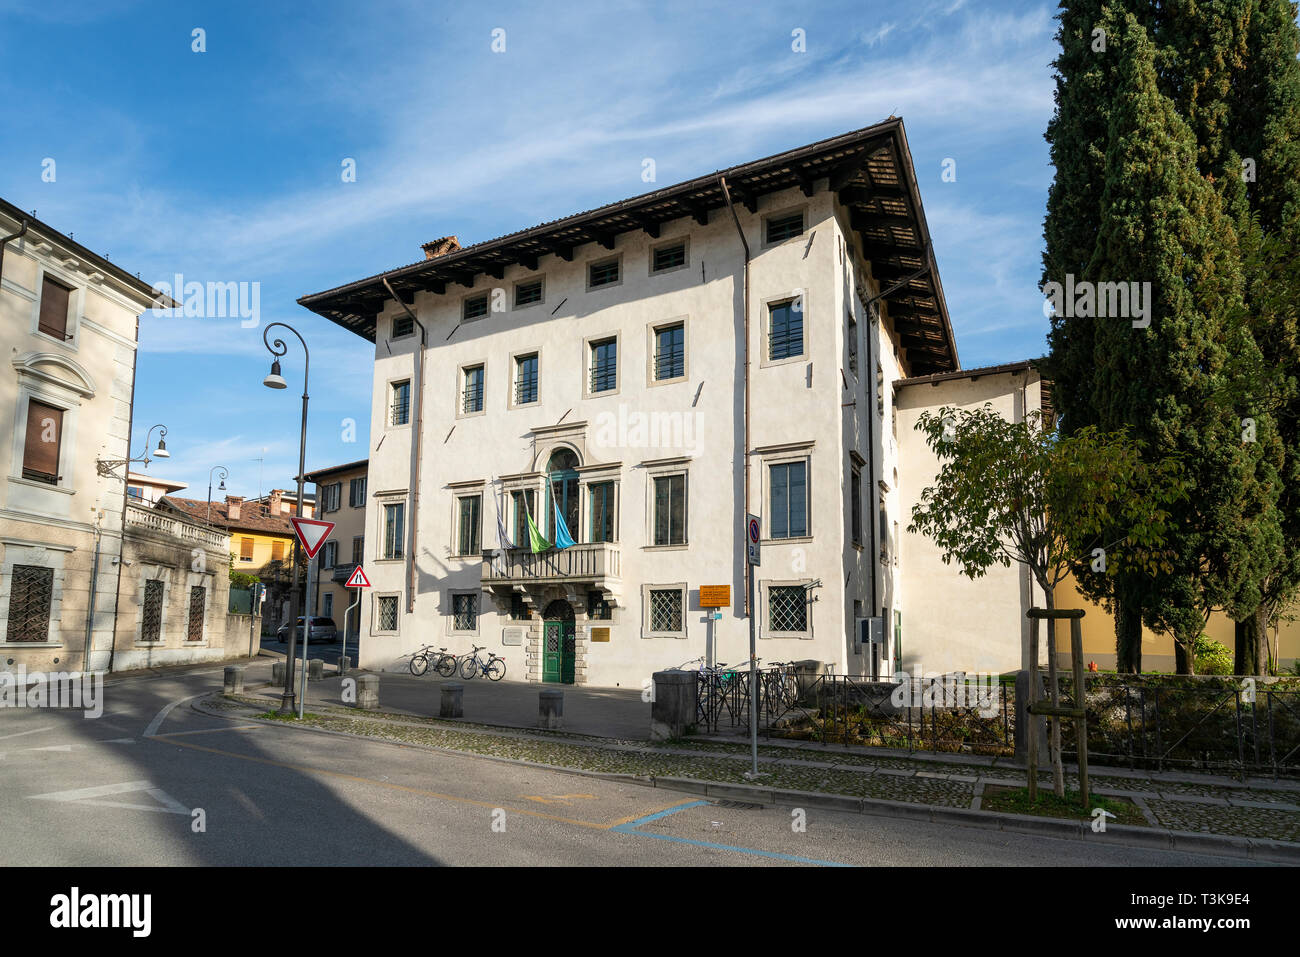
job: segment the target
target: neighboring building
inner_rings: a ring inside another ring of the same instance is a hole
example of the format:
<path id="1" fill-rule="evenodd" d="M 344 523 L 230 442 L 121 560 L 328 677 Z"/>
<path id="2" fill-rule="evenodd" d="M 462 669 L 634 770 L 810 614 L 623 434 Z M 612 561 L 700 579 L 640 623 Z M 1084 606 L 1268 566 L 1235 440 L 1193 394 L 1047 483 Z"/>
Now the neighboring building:
<path id="1" fill-rule="evenodd" d="M 912 441 L 894 437 L 895 389 L 907 409 L 963 391 L 913 382 L 961 369 L 901 120 L 884 123 L 462 249 L 452 236 L 426 245 L 424 261 L 301 299 L 301 304 L 375 344 L 365 566 L 373 585 L 363 604 L 360 666 L 395 670 L 424 642 L 466 651 L 475 643 L 506 658 L 509 678 L 641 687 L 654 672 L 698 657 L 735 663 L 747 657 L 745 514 L 760 515 L 762 543 L 753 605 L 763 662 L 814 659 L 847 674 L 886 674 L 913 659 L 928 667 L 931 648 L 959 627 L 970 631 L 972 649 L 988 642 L 1016 655 L 1026 601 L 1018 569 L 995 569 L 980 583 L 980 599 L 1006 609 L 1006 621 L 933 613 L 960 573 L 899 542 L 907 495 L 898 452 Z M 727 585 L 731 601 L 716 622 L 701 605 L 701 586 Z M 550 542 L 563 533 L 557 513 L 576 545 L 533 553 L 529 518 Z"/>
<path id="2" fill-rule="evenodd" d="M 187 484 L 168 481 L 136 472 L 127 472 L 127 503 L 151 507 L 156 506 L 164 496 L 187 488 Z"/>
<path id="3" fill-rule="evenodd" d="M 355 589 L 346 588 L 344 584 L 357 566 L 363 563 L 366 526 L 368 460 L 313 471 L 305 478 L 316 485 L 315 501 L 321 504 L 318 519 L 336 523 L 334 528 L 318 553 L 316 598 L 313 614 L 334 619 L 341 634 L 344 627 L 344 613 L 357 598 Z M 360 611 L 360 606 L 347 619 L 349 639 L 355 639 L 359 635 Z"/>
<path id="4" fill-rule="evenodd" d="M 0 199 L 0 338 L 8 349 L 6 373 L 0 377 L 0 418 L 12 439 L 0 449 L 0 653 L 6 671 L 23 664 L 30 670 L 107 668 L 112 657 L 127 492 L 123 481 L 129 460 L 139 316 L 156 302 L 152 287 L 22 210 Z"/>
<path id="5" fill-rule="evenodd" d="M 273 504 L 280 514 L 286 517 L 295 515 L 297 511 L 296 490 L 273 489 L 269 494 L 247 501 L 254 506 L 265 506 L 270 510 Z M 303 506 L 304 517 L 313 517 L 315 504 L 315 496 L 304 489 Z"/>

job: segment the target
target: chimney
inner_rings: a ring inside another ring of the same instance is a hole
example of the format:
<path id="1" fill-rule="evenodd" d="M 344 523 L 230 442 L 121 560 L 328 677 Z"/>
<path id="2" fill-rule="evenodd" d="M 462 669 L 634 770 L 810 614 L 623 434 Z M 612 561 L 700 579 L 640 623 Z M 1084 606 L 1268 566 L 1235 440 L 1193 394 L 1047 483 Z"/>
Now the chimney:
<path id="1" fill-rule="evenodd" d="M 282 502 L 283 490 L 276 489 L 272 489 L 269 494 L 269 512 L 272 517 L 280 517 L 282 513 Z"/>
<path id="2" fill-rule="evenodd" d="M 241 507 L 244 500 L 243 496 L 237 496 L 227 495 L 225 500 L 227 508 L 227 514 L 230 521 L 239 521 L 241 517 Z"/>
<path id="3" fill-rule="evenodd" d="M 462 248 L 455 235 L 440 238 L 422 245 L 427 261 L 456 251 Z"/>

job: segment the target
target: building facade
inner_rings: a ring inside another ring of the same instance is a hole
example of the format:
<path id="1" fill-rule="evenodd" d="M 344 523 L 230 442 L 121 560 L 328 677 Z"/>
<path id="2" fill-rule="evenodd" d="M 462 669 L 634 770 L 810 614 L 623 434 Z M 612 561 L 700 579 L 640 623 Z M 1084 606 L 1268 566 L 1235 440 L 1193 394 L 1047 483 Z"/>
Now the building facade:
<path id="1" fill-rule="evenodd" d="M 333 619 L 341 634 L 345 624 L 345 612 L 357 599 L 357 591 L 345 586 L 355 567 L 364 564 L 366 530 L 368 461 L 363 460 L 308 473 L 306 480 L 316 485 L 314 500 L 320 507 L 318 519 L 336 523 L 317 555 L 316 583 L 312 614 Z M 361 610 L 359 605 L 346 619 L 349 641 L 355 640 L 359 633 Z"/>
<path id="2" fill-rule="evenodd" d="M 404 657 L 428 642 L 462 652 L 479 645 L 505 658 L 509 678 L 642 687 L 654 671 L 692 661 L 737 663 L 747 658 L 751 606 L 762 663 L 810 659 L 847 674 L 887 674 L 906 665 L 905 606 L 939 600 L 932 586 L 910 594 L 900 583 L 904 517 L 893 382 L 960 369 L 902 123 L 893 119 L 882 124 L 464 249 L 452 237 L 425 245 L 425 261 L 301 299 L 300 303 L 376 344 L 364 560 L 373 585 L 362 606 L 360 666 L 404 669 Z M 752 597 L 747 589 L 746 514 L 758 516 L 761 555 Z M 982 586 L 1020 595 L 1016 577 L 993 575 Z M 933 562 L 905 573 L 953 578 L 955 571 Z M 719 615 L 700 598 L 717 594 L 727 592 Z"/>

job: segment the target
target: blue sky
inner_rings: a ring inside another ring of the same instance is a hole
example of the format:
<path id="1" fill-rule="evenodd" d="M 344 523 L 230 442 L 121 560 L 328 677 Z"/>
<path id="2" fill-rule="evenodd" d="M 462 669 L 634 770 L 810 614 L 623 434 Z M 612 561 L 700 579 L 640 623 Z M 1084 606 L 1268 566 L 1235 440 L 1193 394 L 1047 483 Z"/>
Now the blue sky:
<path id="1" fill-rule="evenodd" d="M 262 324 L 285 320 L 299 329 L 312 349 L 308 469 L 366 457 L 372 346 L 297 306 L 298 297 L 422 258 L 419 244 L 449 233 L 468 244 L 643 192 L 642 159 L 652 157 L 659 187 L 900 115 L 907 130 L 963 366 L 971 367 L 1041 355 L 1046 347 L 1039 279 L 1042 217 L 1051 174 L 1043 132 L 1052 110 L 1055 4 L 958 0 L 822 3 L 453 4 L 420 2 L 200 3 L 117 0 L 60 4 L 0 0 L 0 195 L 148 281 L 259 282 Z M 141 329 L 133 452 L 152 423 L 165 422 L 172 458 L 149 471 L 190 484 L 188 494 L 205 497 L 209 468 L 224 464 L 235 495 L 291 486 L 297 463 L 301 353 L 295 339 L 283 364 L 290 390 L 276 393 L 260 386 L 269 364 L 260 328 L 244 328 L 239 320 L 145 317 Z M 342 162 L 356 162 L 356 182 L 342 182 Z M 192 52 L 195 28 L 205 30 L 206 52 Z M 805 32 L 806 52 L 792 51 L 794 30 Z M 948 158 L 956 162 L 956 182 L 940 178 Z M 55 182 L 41 179 L 45 159 L 55 160 Z M 490 48 L 497 28 L 505 30 L 505 52 Z M 357 421 L 356 441 L 343 441 L 347 418 Z"/>

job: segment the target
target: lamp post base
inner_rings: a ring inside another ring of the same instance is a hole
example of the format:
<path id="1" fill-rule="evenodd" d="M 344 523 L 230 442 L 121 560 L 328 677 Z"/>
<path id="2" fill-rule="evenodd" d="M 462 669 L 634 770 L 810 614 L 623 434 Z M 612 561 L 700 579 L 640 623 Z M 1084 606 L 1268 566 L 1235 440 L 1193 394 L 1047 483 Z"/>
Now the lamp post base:
<path id="1" fill-rule="evenodd" d="M 281 704 L 279 710 L 280 714 L 296 715 L 296 695 L 292 693 L 282 693 L 281 698 Z"/>

